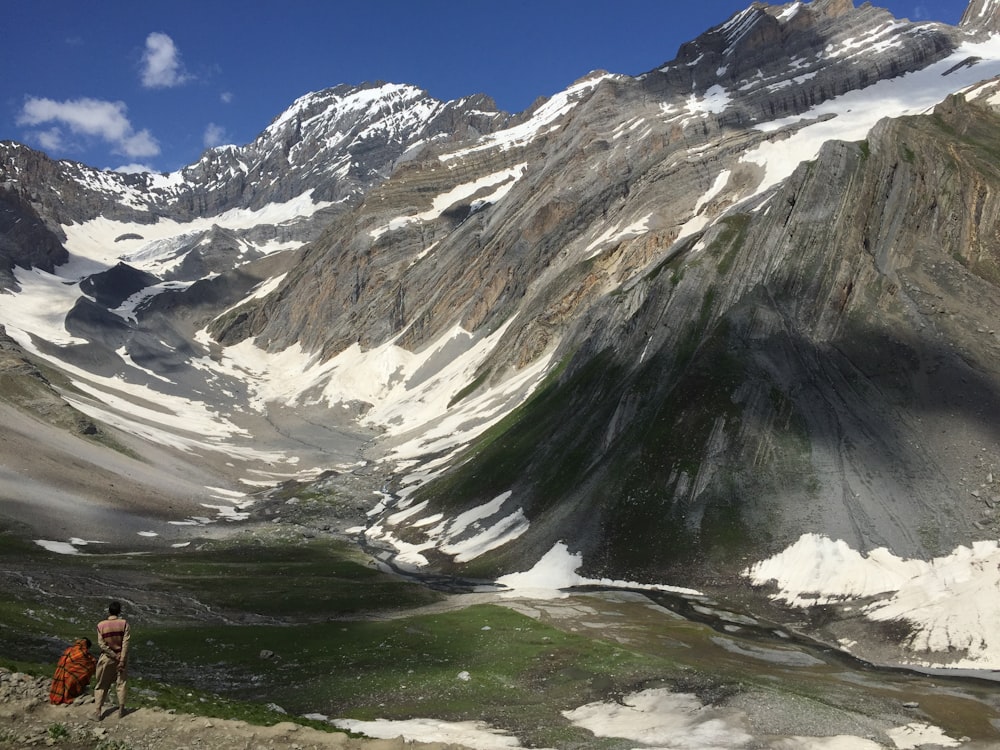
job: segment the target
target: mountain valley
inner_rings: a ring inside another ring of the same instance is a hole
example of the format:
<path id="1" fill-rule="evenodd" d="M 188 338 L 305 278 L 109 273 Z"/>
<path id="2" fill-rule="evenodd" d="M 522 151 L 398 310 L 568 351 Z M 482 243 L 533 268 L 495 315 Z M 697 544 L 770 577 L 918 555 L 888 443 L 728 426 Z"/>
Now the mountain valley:
<path id="1" fill-rule="evenodd" d="M 347 542 L 379 568 L 453 592 L 547 598 L 606 589 L 685 598 L 712 611 L 771 622 L 860 663 L 992 681 L 1000 659 L 1000 185 L 1000 2 L 972 0 L 959 26 L 901 20 L 866 2 L 815 0 L 778 6 L 756 3 L 681 47 L 673 60 L 638 77 L 595 70 L 522 114 L 501 113 L 486 95 L 444 103 L 407 84 L 341 85 L 299 98 L 249 145 L 216 147 L 179 173 L 125 175 L 58 160 L 11 141 L 0 145 L 0 529 L 43 550 L 57 570 L 70 558 L 190 555 L 273 529 L 280 543 Z M 1000 743 L 1000 710 L 985 699 L 972 741 Z"/>

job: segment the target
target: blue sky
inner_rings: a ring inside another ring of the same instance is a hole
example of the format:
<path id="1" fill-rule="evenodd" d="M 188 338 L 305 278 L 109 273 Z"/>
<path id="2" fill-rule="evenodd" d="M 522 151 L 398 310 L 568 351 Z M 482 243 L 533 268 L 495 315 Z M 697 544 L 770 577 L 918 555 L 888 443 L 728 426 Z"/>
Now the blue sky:
<path id="1" fill-rule="evenodd" d="M 0 138 L 20 141 L 56 157 L 76 160 L 104 169 L 136 164 L 158 171 L 171 171 L 196 161 L 205 148 L 223 143 L 247 144 L 300 95 L 339 84 L 379 80 L 416 85 L 442 101 L 482 92 L 494 97 L 502 110 L 520 112 L 539 96 L 549 96 L 596 68 L 635 76 L 674 58 L 678 46 L 751 4 L 749 0 L 602 0 L 507 0 L 501 3 L 449 0 L 291 0 L 250 4 L 212 0 L 19 0 L 4 8 L 5 35 L 0 48 Z M 877 3 L 900 17 L 958 23 L 967 0 L 893 0 Z"/>

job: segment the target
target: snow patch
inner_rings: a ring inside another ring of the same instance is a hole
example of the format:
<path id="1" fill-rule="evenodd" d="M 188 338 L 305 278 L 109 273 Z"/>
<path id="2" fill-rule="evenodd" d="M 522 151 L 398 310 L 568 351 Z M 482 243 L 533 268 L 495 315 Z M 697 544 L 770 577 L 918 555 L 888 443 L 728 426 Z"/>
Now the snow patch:
<path id="1" fill-rule="evenodd" d="M 71 256 L 70 261 L 56 269 L 62 279 L 80 280 L 91 274 L 112 267 L 122 260 L 141 270 L 157 273 L 167 260 L 173 260 L 179 238 L 196 236 L 217 226 L 224 229 L 237 230 L 249 229 L 261 225 L 277 225 L 311 216 L 321 209 L 331 206 L 333 202 L 315 202 L 312 197 L 313 190 L 309 190 L 284 203 L 272 203 L 258 210 L 234 209 L 219 215 L 203 217 L 184 223 L 162 218 L 151 224 L 117 221 L 99 217 L 80 224 L 70 224 L 61 226 L 67 237 L 65 245 Z M 268 243 L 257 248 L 261 253 L 274 252 L 291 247 L 297 247 L 302 243 Z"/>
<path id="2" fill-rule="evenodd" d="M 477 750 L 503 750 L 522 747 L 518 739 L 490 726 L 483 721 L 448 722 L 431 719 L 414 719 L 406 721 L 394 721 L 384 720 L 366 721 L 346 719 L 339 719 L 331 722 L 334 726 L 377 739 L 391 739 L 402 738 L 402 742 L 430 742 L 459 745 Z"/>
<path id="3" fill-rule="evenodd" d="M 616 224 L 610 227 L 587 246 L 582 253 L 584 259 L 589 259 L 595 257 L 616 243 L 642 235 L 649 231 L 651 222 L 654 214 L 649 214 L 626 225 Z"/>
<path id="4" fill-rule="evenodd" d="M 446 192 L 438 195 L 433 199 L 431 208 L 419 214 L 397 217 L 369 232 L 370 236 L 374 241 L 388 232 L 395 231 L 413 223 L 435 220 L 448 208 L 474 195 L 485 188 L 496 187 L 491 194 L 476 201 L 472 204 L 473 211 L 488 203 L 495 203 L 505 196 L 527 169 L 527 163 L 523 162 L 510 168 L 481 177 L 474 181 L 458 185 Z"/>
<path id="5" fill-rule="evenodd" d="M 663 688 L 646 690 L 626 696 L 621 702 L 596 702 L 563 712 L 563 716 L 575 725 L 591 731 L 595 736 L 621 738 L 640 743 L 645 747 L 717 750 L 744 748 L 753 738 L 747 731 L 747 719 L 744 713 L 735 710 L 704 706 L 695 695 L 671 692 Z"/>
<path id="6" fill-rule="evenodd" d="M 525 145 L 539 135 L 557 129 L 556 122 L 564 115 L 574 108 L 579 101 L 602 81 L 606 79 L 614 79 L 613 75 L 605 74 L 583 80 L 556 94 L 538 108 L 526 122 L 516 126 L 484 136 L 474 146 L 444 154 L 439 157 L 441 161 L 447 163 L 486 150 L 495 148 L 506 150 Z"/>
<path id="7" fill-rule="evenodd" d="M 600 586 L 608 588 L 622 588 L 663 591 L 694 596 L 702 596 L 697 590 L 660 584 L 646 584 L 608 579 L 594 579 L 581 576 L 577 572 L 583 565 L 582 554 L 569 552 L 567 544 L 559 542 L 528 571 L 510 574 L 498 578 L 496 583 L 507 588 L 505 595 L 538 599 L 564 598 L 569 594 L 564 590 L 577 586 Z"/>
<path id="8" fill-rule="evenodd" d="M 62 542 L 47 540 L 37 539 L 33 542 L 50 552 L 58 554 L 72 555 L 79 554 L 79 550 L 73 544 L 66 542 Z"/>
<path id="9" fill-rule="evenodd" d="M 889 730 L 887 734 L 899 750 L 914 750 L 925 746 L 944 747 L 956 747 L 962 744 L 959 740 L 950 737 L 939 728 L 923 723 L 915 722 L 907 725 Z"/>
<path id="10" fill-rule="evenodd" d="M 876 621 L 906 621 L 914 630 L 905 645 L 913 651 L 931 654 L 964 652 L 965 658 L 936 663 L 931 656 L 921 664 L 931 667 L 981 669 L 1000 669 L 1000 633 L 994 625 L 1000 621 L 1000 546 L 995 540 L 976 542 L 970 547 L 960 546 L 949 555 L 928 561 L 901 559 L 882 547 L 865 555 L 851 548 L 845 542 L 810 533 L 806 534 L 784 551 L 745 570 L 744 575 L 757 585 L 776 584 L 779 590 L 773 597 L 799 607 L 835 603 L 856 604 L 867 618 Z"/>
<path id="11" fill-rule="evenodd" d="M 457 562 L 468 562 L 490 550 L 497 548 L 515 539 L 527 531 L 529 524 L 522 510 L 518 508 L 506 514 L 501 515 L 504 505 L 513 493 L 508 491 L 485 503 L 460 514 L 452 519 L 446 520 L 439 514 L 415 521 L 412 526 L 420 528 L 434 524 L 425 534 L 424 540 L 418 543 L 405 542 L 395 536 L 391 528 L 426 510 L 426 503 L 391 514 L 365 531 L 365 536 L 370 540 L 390 545 L 397 551 L 395 558 L 398 563 L 416 568 L 425 566 L 429 563 L 422 553 L 432 549 L 439 550 L 454 557 Z M 381 506 L 373 510 L 373 514 L 381 512 Z"/>
<path id="12" fill-rule="evenodd" d="M 873 126 L 882 118 L 924 114 L 950 94 L 989 78 L 1000 74 L 1000 34 L 982 42 L 964 42 L 948 57 L 923 69 L 894 78 L 882 80 L 861 90 L 856 90 L 822 103 L 799 115 L 759 124 L 757 129 L 766 133 L 797 127 L 795 131 L 784 138 L 764 142 L 741 157 L 740 162 L 758 164 L 765 169 L 765 176 L 752 195 L 759 195 L 788 177 L 800 163 L 816 158 L 822 145 L 831 140 L 859 141 L 865 139 Z M 971 58 L 979 58 L 978 63 L 953 70 L 957 64 Z"/>

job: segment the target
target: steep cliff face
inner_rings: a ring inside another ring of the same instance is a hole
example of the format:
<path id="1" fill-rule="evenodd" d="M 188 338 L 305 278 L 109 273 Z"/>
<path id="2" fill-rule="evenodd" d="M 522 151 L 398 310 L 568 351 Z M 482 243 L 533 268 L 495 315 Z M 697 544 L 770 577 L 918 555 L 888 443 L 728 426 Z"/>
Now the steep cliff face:
<path id="1" fill-rule="evenodd" d="M 765 171 L 742 156 L 772 136 L 766 124 L 797 116 L 839 95 L 927 66 L 953 52 L 961 35 L 942 25 L 901 24 L 882 9 L 845 3 L 796 4 L 778 7 L 756 4 L 682 48 L 675 61 L 636 79 L 608 75 L 574 85 L 557 124 L 544 110 L 526 119 L 524 136 L 455 149 L 445 144 L 427 149 L 397 170 L 390 181 L 369 193 L 358 210 L 343 217 L 311 246 L 306 264 L 289 276 L 279 294 L 242 315 L 239 334 L 223 334 L 227 344 L 250 334 L 274 350 L 297 342 L 328 357 L 359 341 L 365 348 L 401 334 L 404 347 L 416 350 L 456 323 L 471 331 L 496 327 L 520 305 L 529 307 L 515 347 L 506 346 L 496 359 L 523 363 L 534 358 L 553 341 L 552 322 L 564 321 L 671 245 L 696 214 L 708 222 L 729 204 L 759 189 Z M 600 270 L 584 270 L 581 259 L 600 254 L 617 236 L 645 234 L 646 247 L 599 259 Z M 715 201 L 695 205 L 721 175 L 725 180 Z M 229 331 L 224 320 L 214 330 Z"/>
<path id="2" fill-rule="evenodd" d="M 68 254 L 62 244 L 61 239 L 38 215 L 27 198 L 15 190 L 0 188 L 0 289 L 16 286 L 12 273 L 15 266 L 40 268 L 49 272 L 68 259 Z"/>
<path id="3" fill-rule="evenodd" d="M 480 504 L 507 491 L 531 521 L 528 532 L 493 555 L 499 569 L 564 539 L 582 553 L 592 574 L 659 580 L 680 570 L 700 580 L 733 569 L 748 557 L 782 548 L 805 531 L 820 531 L 862 550 L 885 545 L 903 555 L 929 557 L 974 538 L 996 536 L 990 501 L 1000 435 L 993 416 L 1000 407 L 1000 380 L 996 265 L 1000 176 L 990 135 L 1000 123 L 993 109 L 953 96 L 931 115 L 885 122 L 864 143 L 828 143 L 816 161 L 804 166 L 763 203 L 732 211 L 696 243 L 688 243 L 641 280 L 597 301 L 567 347 L 566 367 L 450 474 L 416 494 L 438 508 L 473 497 Z M 419 517 L 405 539 L 418 544 Z"/>
<path id="4" fill-rule="evenodd" d="M 971 0 L 968 5 L 960 21 L 960 26 L 995 33 L 1000 31 L 1000 5 L 994 0 Z"/>

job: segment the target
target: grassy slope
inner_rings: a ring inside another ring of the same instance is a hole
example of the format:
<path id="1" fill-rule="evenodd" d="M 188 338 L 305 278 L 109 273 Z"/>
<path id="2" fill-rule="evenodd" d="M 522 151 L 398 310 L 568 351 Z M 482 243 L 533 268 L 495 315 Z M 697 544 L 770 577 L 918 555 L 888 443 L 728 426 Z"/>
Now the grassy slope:
<path id="1" fill-rule="evenodd" d="M 135 636 L 132 676 L 134 706 L 153 705 L 194 713 L 269 723 L 288 718 L 265 707 L 276 703 L 293 714 L 313 712 L 360 719 L 432 716 L 456 720 L 486 720 L 500 726 L 544 733 L 543 745 L 586 734 L 559 717 L 558 710 L 603 697 L 609 685 L 631 686 L 661 675 L 663 665 L 640 654 L 555 629 L 505 607 L 487 605 L 423 614 L 408 613 L 442 600 L 442 595 L 375 570 L 350 547 L 327 541 L 271 546 L 252 540 L 160 556 L 52 556 L 8 533 L 0 535 L 0 568 L 7 572 L 0 587 L 0 666 L 36 674 L 48 674 L 63 647 L 73 639 L 89 633 L 111 595 L 123 599 Z"/>
<path id="2" fill-rule="evenodd" d="M 6 532 L 0 535 L 0 666 L 47 676 L 66 642 L 90 632 L 109 595 L 122 597 L 135 634 L 131 687 L 133 707 L 156 706 L 194 714 L 271 724 L 291 718 L 268 706 L 281 705 L 296 721 L 331 728 L 297 715 L 318 712 L 335 718 L 480 720 L 517 733 L 526 745 L 615 750 L 634 745 L 615 739 L 602 740 L 570 724 L 561 712 L 590 702 L 616 700 L 638 690 L 660 686 L 698 695 L 703 702 L 764 700 L 794 717 L 801 711 L 842 724 L 897 712 L 900 696 L 918 701 L 934 724 L 970 735 L 994 736 L 989 722 L 999 717 L 978 699 L 944 691 L 925 693 L 927 682 L 884 674 L 862 686 L 848 676 L 842 661 L 810 658 L 790 666 L 773 656 L 798 656 L 797 649 L 757 640 L 751 630 L 721 634 L 706 625 L 667 615 L 644 599 L 591 597 L 559 604 L 526 603 L 536 617 L 494 603 L 455 607 L 422 586 L 375 571 L 353 548 L 326 540 L 294 543 L 248 538 L 165 555 L 54 557 Z M 746 658 L 749 652 L 772 655 L 758 660 Z"/>

